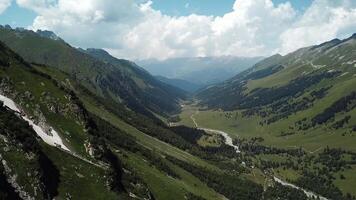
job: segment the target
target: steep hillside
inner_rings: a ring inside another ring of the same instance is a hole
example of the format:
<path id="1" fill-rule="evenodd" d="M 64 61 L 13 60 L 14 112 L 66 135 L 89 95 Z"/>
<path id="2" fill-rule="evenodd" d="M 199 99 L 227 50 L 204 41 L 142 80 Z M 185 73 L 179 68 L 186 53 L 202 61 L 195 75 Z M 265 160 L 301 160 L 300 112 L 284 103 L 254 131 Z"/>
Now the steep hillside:
<path id="1" fill-rule="evenodd" d="M 356 54 L 356 33 L 353 36 L 344 40 L 336 39 L 319 45 L 303 48 L 284 56 L 276 55 L 259 62 L 255 66 L 220 84 L 203 89 L 196 96 L 198 105 L 185 106 L 185 111 L 180 115 L 183 125 L 194 116 L 195 122 L 206 128 L 223 130 L 235 138 L 235 144 L 239 145 L 241 150 L 250 156 L 256 166 L 292 182 L 301 187 L 309 189 L 330 199 L 352 199 L 356 194 L 353 189 L 356 185 L 355 173 L 356 149 Z"/>
<path id="2" fill-rule="evenodd" d="M 150 88 L 144 95 L 138 97 L 144 99 L 152 99 L 153 102 L 158 102 L 164 105 L 172 104 L 171 100 L 179 98 L 184 99 L 186 95 L 186 92 L 182 90 L 177 87 L 172 87 L 172 85 L 169 85 L 152 76 L 145 70 L 134 63 L 130 61 L 116 58 L 111 55 L 107 52 L 101 49 L 88 49 L 84 52 L 99 60 L 103 61 L 104 63 L 108 63 L 114 66 L 119 70 L 123 71 L 126 75 L 134 80 L 137 84 L 145 88 L 150 86 L 151 90 Z"/>
<path id="3" fill-rule="evenodd" d="M 272 191 L 284 191 L 291 195 L 298 191 L 272 182 L 265 194 L 260 179 L 251 178 L 253 172 L 271 181 L 270 177 L 257 170 L 253 171 L 241 164 L 241 158 L 234 149 L 226 145 L 211 147 L 198 145 L 201 137 L 210 137 L 203 131 L 181 126 L 169 127 L 163 123 L 128 109 L 123 105 L 94 93 L 83 86 L 81 82 L 52 67 L 28 63 L 0 42 L 0 103 L 4 102 L 0 108 L 0 180 L 0 197 L 16 199 L 156 199 L 211 199 L 261 199 L 264 194 L 273 198 L 280 198 L 280 193 Z M 305 195 L 299 191 L 300 199 L 306 199 Z"/>
<path id="4" fill-rule="evenodd" d="M 183 90 L 190 93 L 193 93 L 199 89 L 203 87 L 203 85 L 196 84 L 191 82 L 180 79 L 172 79 L 161 76 L 156 76 L 157 79 L 167 84 L 174 86 Z"/>
<path id="5" fill-rule="evenodd" d="M 41 65 L 30 65 L 0 42 L 0 98 L 1 102 L 0 113 L 0 176 L 6 178 L 1 180 L 0 196 L 24 199 L 32 198 L 37 199 L 51 199 L 55 197 L 61 199 L 130 199 L 134 196 L 138 198 L 153 199 L 164 199 L 173 194 L 181 199 L 188 195 L 193 197 L 198 196 L 203 196 L 207 199 L 218 199 L 222 196 L 217 193 L 191 174 L 163 158 L 167 154 L 174 158 L 179 158 L 190 163 L 197 163 L 201 166 L 210 166 L 206 162 L 172 146 L 150 137 L 120 120 L 118 116 L 111 114 L 110 119 L 116 119 L 113 123 L 106 122 L 105 113 L 105 104 L 92 107 L 90 102 L 102 99 L 94 94 L 65 74 L 52 68 Z M 117 103 L 117 112 L 122 114 L 127 122 L 135 117 L 130 110 Z M 143 146 L 136 141 L 135 134 L 145 138 Z M 62 140 L 63 144 L 53 143 L 55 131 L 57 136 Z M 158 152 L 149 150 L 163 145 L 165 149 Z M 161 182 L 166 184 L 166 189 L 162 191 L 160 187 Z M 82 96 L 80 91 L 86 91 L 87 97 Z M 53 73 L 43 73 L 47 70 Z M 61 77 L 50 76 L 55 74 Z M 142 116 L 143 122 L 146 117 Z"/>
<path id="6" fill-rule="evenodd" d="M 22 199 L 32 198 L 37 199 L 51 199 L 56 196 L 67 199 L 69 194 L 72 198 L 86 197 L 116 199 L 117 195 L 105 186 L 109 176 L 104 167 L 89 154 L 89 149 L 85 146 L 90 144 L 91 132 L 87 129 L 88 115 L 74 94 L 62 87 L 47 75 L 39 72 L 10 50 L 1 43 L 0 48 L 0 81 L 1 107 L 0 126 L 1 146 L 0 150 L 3 172 L 10 184 Z M 85 191 L 84 187 L 98 188 L 96 192 L 92 191 Z M 6 108 L 1 105 L 5 101 L 7 106 L 13 105 Z M 78 185 L 76 190 L 70 184 Z M 58 137 L 63 143 L 59 144 Z M 83 178 L 74 178 L 79 176 Z M 48 144 L 54 147 L 47 146 Z"/>
<path id="7" fill-rule="evenodd" d="M 78 81 L 89 90 L 94 93 L 103 97 L 112 99 L 116 102 L 124 102 L 129 108 L 148 115 L 153 112 L 163 115 L 177 111 L 180 108 L 178 104 L 179 100 L 185 97 L 183 93 L 156 80 L 150 75 L 133 64 L 129 61 L 119 60 L 107 55 L 105 59 L 97 56 L 94 57 L 70 46 L 51 32 L 41 31 L 37 33 L 22 29 L 13 29 L 0 27 L 0 40 L 5 43 L 28 62 L 47 65 L 60 70 L 68 74 L 74 79 Z M 105 60 L 108 56 L 111 60 Z"/>
<path id="8" fill-rule="evenodd" d="M 314 100 L 323 99 L 317 93 L 323 93 L 327 97 L 331 90 L 341 84 L 352 85 L 354 79 L 356 59 L 354 52 L 356 48 L 356 35 L 344 40 L 334 40 L 319 45 L 301 49 L 285 56 L 275 55 L 258 63 L 250 69 L 239 74 L 233 78 L 215 86 L 209 87 L 200 91 L 197 96 L 203 104 L 213 108 L 221 108 L 229 110 L 236 109 L 244 109 L 259 108 L 279 103 L 292 103 L 288 100 L 294 101 L 306 97 L 307 92 L 314 96 Z M 344 91 L 343 97 L 349 94 L 352 90 Z"/>

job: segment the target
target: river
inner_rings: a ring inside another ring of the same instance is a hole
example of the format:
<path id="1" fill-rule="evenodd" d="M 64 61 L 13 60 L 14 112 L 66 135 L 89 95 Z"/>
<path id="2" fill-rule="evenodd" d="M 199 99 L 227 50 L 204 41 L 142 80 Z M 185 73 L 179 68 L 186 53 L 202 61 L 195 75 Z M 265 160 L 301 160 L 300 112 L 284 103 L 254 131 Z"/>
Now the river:
<path id="1" fill-rule="evenodd" d="M 194 115 L 199 114 L 199 111 L 196 111 L 195 113 L 190 116 L 190 117 L 194 124 L 197 129 L 202 130 L 213 133 L 219 134 L 223 136 L 225 140 L 225 144 L 230 146 L 234 148 L 236 151 L 236 153 L 241 153 L 241 152 L 238 146 L 233 144 L 233 140 L 229 135 L 229 134 L 223 131 L 219 130 L 200 127 L 196 121 Z M 275 176 L 274 177 L 273 176 L 274 180 L 275 181 L 285 186 L 291 187 L 304 192 L 308 198 L 311 198 L 323 200 L 330 200 L 326 198 L 316 194 L 312 192 L 299 187 L 295 185 L 282 180 Z"/>

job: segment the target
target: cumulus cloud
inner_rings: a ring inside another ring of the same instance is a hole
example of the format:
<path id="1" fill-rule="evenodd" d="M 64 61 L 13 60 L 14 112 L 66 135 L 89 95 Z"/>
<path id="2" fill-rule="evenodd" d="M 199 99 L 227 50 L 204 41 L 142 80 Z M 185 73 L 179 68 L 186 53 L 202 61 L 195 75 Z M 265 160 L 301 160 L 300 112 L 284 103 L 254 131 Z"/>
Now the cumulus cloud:
<path id="1" fill-rule="evenodd" d="M 315 0 L 314 2 L 299 19 L 280 35 L 281 45 L 280 53 L 287 53 L 302 47 L 324 42 L 339 37 L 344 38 L 349 36 L 356 31 L 356 2 L 351 0 L 338 1 L 324 0 Z"/>
<path id="2" fill-rule="evenodd" d="M 48 29 L 53 31 L 73 45 L 85 47 L 105 48 L 118 57 L 133 59 L 157 58 L 162 59 L 170 57 L 199 56 L 218 56 L 225 55 L 248 56 L 266 56 L 278 52 L 287 53 L 300 47 L 317 43 L 337 37 L 344 37 L 356 29 L 356 6 L 354 0 L 314 0 L 312 4 L 304 13 L 300 13 L 288 2 L 276 5 L 270 0 L 236 0 L 231 11 L 222 16 L 209 16 L 192 14 L 188 16 L 175 17 L 163 14 L 158 10 L 152 8 L 152 1 L 142 0 L 88 0 L 84 1 L 74 0 L 17 0 L 18 4 L 23 7 L 34 10 L 38 15 L 30 28 L 37 29 Z"/>
<path id="3" fill-rule="evenodd" d="M 0 0 L 0 14 L 2 14 L 11 4 L 11 0 Z"/>

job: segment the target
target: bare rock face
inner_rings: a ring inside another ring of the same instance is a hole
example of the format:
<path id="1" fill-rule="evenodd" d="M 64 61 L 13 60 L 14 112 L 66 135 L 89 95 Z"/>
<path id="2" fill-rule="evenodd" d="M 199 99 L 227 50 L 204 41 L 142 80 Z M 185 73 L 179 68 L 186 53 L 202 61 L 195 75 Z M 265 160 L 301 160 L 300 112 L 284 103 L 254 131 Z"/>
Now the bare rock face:
<path id="1" fill-rule="evenodd" d="M 9 77 L 5 77 L 5 78 L 0 79 L 0 93 L 4 94 L 8 94 L 12 93 L 13 89 L 11 85 L 11 82 Z"/>
<path id="2" fill-rule="evenodd" d="M 95 149 L 94 148 L 88 140 L 86 140 L 84 144 L 84 146 L 86 150 L 87 153 L 92 157 L 94 157 L 95 151 Z"/>

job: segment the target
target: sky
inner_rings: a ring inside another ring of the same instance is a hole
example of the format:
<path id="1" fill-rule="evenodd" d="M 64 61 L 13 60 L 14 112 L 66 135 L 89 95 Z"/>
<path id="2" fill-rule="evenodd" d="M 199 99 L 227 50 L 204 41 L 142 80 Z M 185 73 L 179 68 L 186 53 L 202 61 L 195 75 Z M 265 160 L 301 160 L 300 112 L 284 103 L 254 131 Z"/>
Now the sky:
<path id="1" fill-rule="evenodd" d="M 257 56 L 267 56 L 278 53 L 283 55 L 303 47 L 321 43 L 336 38 L 346 38 L 356 32 L 356 0 L 0 0 L 0 24 L 8 24 L 14 27 L 23 27 L 34 30 L 41 29 L 51 30 L 73 46 L 85 48 L 103 48 L 117 57 L 136 60 L 153 58 L 160 59 L 175 57 L 230 56 L 250 57 Z"/>

